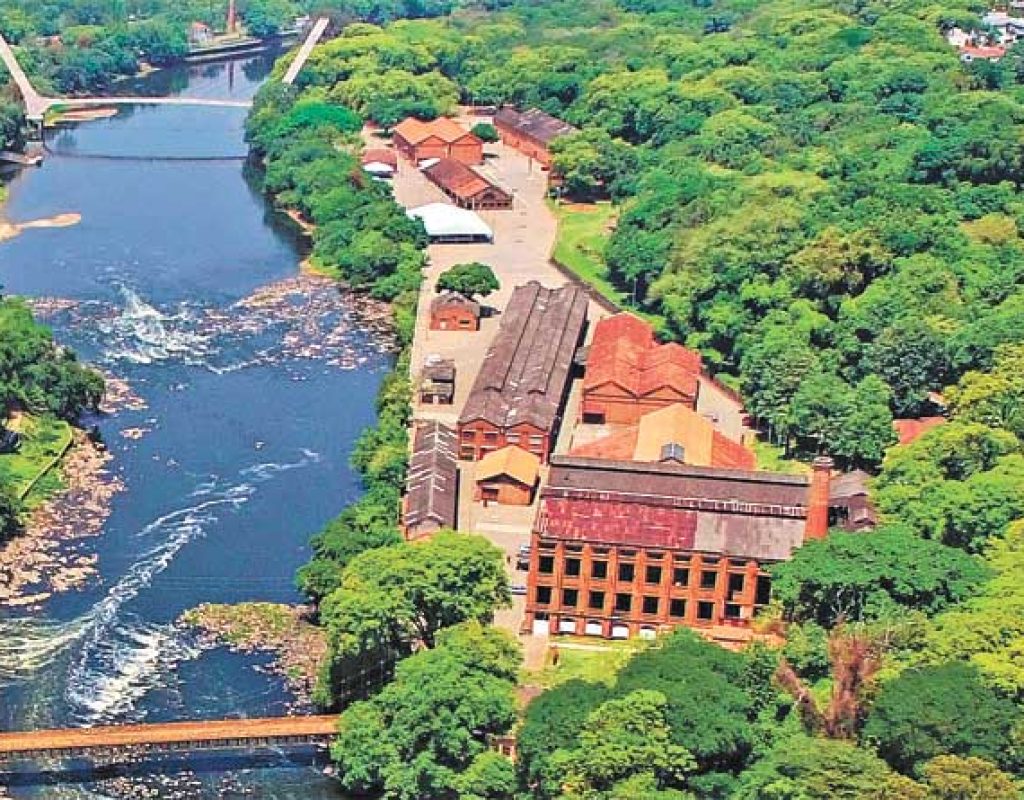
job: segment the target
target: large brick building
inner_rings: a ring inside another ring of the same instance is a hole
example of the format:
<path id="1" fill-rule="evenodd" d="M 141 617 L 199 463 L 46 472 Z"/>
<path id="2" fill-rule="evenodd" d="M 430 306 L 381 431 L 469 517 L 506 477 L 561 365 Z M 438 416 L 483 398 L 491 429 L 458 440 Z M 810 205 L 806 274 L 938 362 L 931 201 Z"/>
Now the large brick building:
<path id="1" fill-rule="evenodd" d="M 412 455 L 407 476 L 405 496 L 403 500 L 403 527 L 406 537 L 412 540 L 427 537 L 444 528 L 455 528 L 457 523 L 458 481 L 455 432 L 438 421 L 418 423 L 414 434 Z"/>
<path id="2" fill-rule="evenodd" d="M 554 445 L 569 384 L 575 355 L 583 340 L 587 317 L 588 299 L 582 289 L 572 285 L 550 290 L 533 281 L 516 288 L 502 316 L 499 330 L 485 356 L 479 373 L 458 421 L 459 454 L 462 459 L 477 460 L 489 453 L 513 443 L 546 461 Z"/>
<path id="3" fill-rule="evenodd" d="M 431 159 L 449 158 L 470 165 L 483 163 L 483 142 L 477 136 L 463 128 L 453 120 L 443 117 L 427 122 L 410 117 L 404 120 L 395 127 L 393 133 L 393 141 L 396 149 L 407 159 L 415 163 Z"/>
<path id="4" fill-rule="evenodd" d="M 583 422 L 603 424 L 637 424 L 645 413 L 677 403 L 696 409 L 701 380 L 702 362 L 700 354 L 674 343 L 658 344 L 651 325 L 630 314 L 621 313 L 602 320 L 597 324 L 587 358 L 581 413 Z"/>
<path id="5" fill-rule="evenodd" d="M 503 143 L 518 150 L 529 157 L 539 162 L 545 168 L 550 168 L 551 162 L 550 144 L 558 138 L 576 132 L 576 128 L 538 109 L 532 109 L 522 112 L 510 107 L 503 107 L 496 113 L 493 121 Z"/>
<path id="6" fill-rule="evenodd" d="M 554 456 L 533 532 L 524 630 L 539 634 L 570 633 L 620 638 L 655 635 L 659 631 L 680 625 L 700 628 L 745 627 L 770 597 L 770 582 L 764 567 L 787 559 L 806 540 L 827 535 L 831 460 L 818 459 L 811 477 L 661 463 L 643 463 Z"/>

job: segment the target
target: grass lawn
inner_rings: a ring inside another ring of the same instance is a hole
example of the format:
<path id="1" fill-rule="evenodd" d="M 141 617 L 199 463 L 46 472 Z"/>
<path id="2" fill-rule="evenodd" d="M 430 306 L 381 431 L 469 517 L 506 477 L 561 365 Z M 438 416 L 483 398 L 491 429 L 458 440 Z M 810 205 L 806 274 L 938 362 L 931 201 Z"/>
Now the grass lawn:
<path id="1" fill-rule="evenodd" d="M 18 496 L 23 498 L 28 506 L 33 507 L 64 486 L 60 470 L 55 468 L 73 439 L 72 427 L 66 422 L 50 417 L 41 417 L 22 415 L 12 420 L 8 426 L 22 434 L 23 440 L 19 451 L 13 454 L 0 456 L 0 483 L 11 485 Z"/>
<path id="2" fill-rule="evenodd" d="M 596 683 L 612 684 L 618 673 L 634 653 L 645 647 L 647 643 L 639 640 L 619 641 L 606 641 L 576 637 L 552 637 L 550 647 L 558 647 L 559 660 L 557 666 L 550 665 L 531 676 L 532 681 L 547 688 L 575 679 Z M 573 649 L 577 646 L 588 649 Z"/>
<path id="3" fill-rule="evenodd" d="M 809 474 L 811 470 L 809 464 L 784 456 L 784 448 L 758 439 L 753 446 L 758 469 L 789 474 Z"/>
<path id="4" fill-rule="evenodd" d="M 560 204 L 550 201 L 552 210 L 558 220 L 558 234 L 553 253 L 554 260 L 574 273 L 616 304 L 623 305 L 627 296 L 613 286 L 608 277 L 608 268 L 603 259 L 603 251 L 615 222 L 618 210 L 610 203 L 606 202 L 589 205 L 575 204 Z"/>

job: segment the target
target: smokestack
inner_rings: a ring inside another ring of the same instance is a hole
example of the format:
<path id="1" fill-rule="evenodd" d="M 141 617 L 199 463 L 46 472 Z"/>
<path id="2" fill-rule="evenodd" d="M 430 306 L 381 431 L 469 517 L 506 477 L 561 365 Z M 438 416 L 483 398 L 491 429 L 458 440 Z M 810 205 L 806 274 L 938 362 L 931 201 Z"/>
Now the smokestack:
<path id="1" fill-rule="evenodd" d="M 229 0 L 226 30 L 228 34 L 233 34 L 236 32 L 237 22 L 237 17 L 236 0 Z"/>
<path id="2" fill-rule="evenodd" d="M 831 473 L 834 463 L 832 459 L 824 456 L 816 457 L 812 464 L 812 473 L 808 496 L 808 507 L 805 528 L 804 540 L 825 538 L 828 532 L 829 514 L 830 484 Z"/>

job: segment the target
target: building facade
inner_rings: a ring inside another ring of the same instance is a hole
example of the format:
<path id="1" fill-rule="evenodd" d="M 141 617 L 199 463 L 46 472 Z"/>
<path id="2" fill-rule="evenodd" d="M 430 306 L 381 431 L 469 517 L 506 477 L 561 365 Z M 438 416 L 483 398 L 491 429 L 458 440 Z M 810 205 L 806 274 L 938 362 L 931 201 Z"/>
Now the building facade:
<path id="1" fill-rule="evenodd" d="M 393 129 L 393 140 L 395 147 L 402 156 L 416 164 L 424 160 L 449 158 L 467 165 L 479 164 L 483 162 L 483 142 L 471 132 L 466 130 L 453 120 L 442 117 L 427 123 L 409 116 Z"/>
<path id="2" fill-rule="evenodd" d="M 659 344 L 650 325 L 632 314 L 621 313 L 602 320 L 597 324 L 587 358 L 580 418 L 584 423 L 634 425 L 647 413 L 678 403 L 693 409 L 697 407 L 703 363 L 700 354 L 674 343 Z"/>
<path id="3" fill-rule="evenodd" d="M 478 331 L 481 311 L 479 303 L 454 292 L 446 292 L 434 298 L 431 303 L 430 330 Z"/>
<path id="4" fill-rule="evenodd" d="M 552 161 L 550 146 L 556 139 L 577 131 L 574 127 L 538 109 L 532 109 L 522 112 L 510 107 L 503 107 L 495 114 L 493 122 L 504 144 L 539 162 L 545 169 L 549 169 Z"/>
<path id="5" fill-rule="evenodd" d="M 502 210 L 511 209 L 513 205 L 513 196 L 463 163 L 451 158 L 443 158 L 423 170 L 424 175 L 433 183 L 454 203 L 461 208 L 475 210 Z"/>
<path id="6" fill-rule="evenodd" d="M 585 334 L 588 299 L 582 289 L 572 285 L 550 290 L 533 281 L 516 288 L 501 318 L 500 327 L 487 353 L 458 422 L 459 455 L 461 459 L 475 460 L 509 445 L 515 445 L 536 455 L 545 463 L 553 448 L 569 386 L 575 356 Z"/>
<path id="7" fill-rule="evenodd" d="M 786 559 L 806 540 L 827 535 L 830 459 L 819 460 L 811 477 L 666 464 L 603 461 L 556 455 L 541 500 L 532 538 L 524 633 L 566 633 L 616 638 L 649 637 L 676 626 L 703 628 L 745 628 L 770 598 L 770 579 L 764 567 Z"/>
<path id="8" fill-rule="evenodd" d="M 477 463 L 475 475 L 475 499 L 482 502 L 505 505 L 528 506 L 532 504 L 535 490 L 539 479 L 540 458 L 514 444 L 488 454 Z"/>

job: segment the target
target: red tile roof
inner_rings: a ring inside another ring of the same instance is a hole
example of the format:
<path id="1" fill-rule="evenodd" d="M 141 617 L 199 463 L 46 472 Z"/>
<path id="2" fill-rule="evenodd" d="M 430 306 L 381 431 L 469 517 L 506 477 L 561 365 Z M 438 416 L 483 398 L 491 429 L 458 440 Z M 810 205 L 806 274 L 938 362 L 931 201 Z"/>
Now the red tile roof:
<path id="1" fill-rule="evenodd" d="M 462 200 L 471 200 L 488 189 L 492 189 L 511 199 L 508 193 L 488 180 L 465 164 L 454 159 L 442 158 L 422 171 L 435 184 Z"/>
<path id="2" fill-rule="evenodd" d="M 393 133 L 413 145 L 419 144 L 432 137 L 436 137 L 449 144 L 468 137 L 478 139 L 474 134 L 466 130 L 450 118 L 442 117 L 429 122 L 424 122 L 412 117 L 408 117 L 394 127 Z"/>
<path id="3" fill-rule="evenodd" d="M 675 343 L 657 344 L 652 326 L 631 314 L 621 313 L 600 321 L 597 325 L 589 352 L 583 391 L 592 391 L 611 382 L 637 397 L 643 397 L 667 387 L 687 397 L 696 397 L 702 365 L 700 354 Z"/>
<path id="4" fill-rule="evenodd" d="M 388 165 L 397 169 L 397 154 L 395 150 L 386 148 L 378 148 L 376 149 L 369 149 L 364 152 L 361 159 L 361 164 L 379 163 Z"/>
<path id="5" fill-rule="evenodd" d="M 990 59 L 997 60 L 1006 55 L 1006 48 L 999 46 L 975 46 L 965 45 L 959 49 L 962 55 L 968 55 L 974 58 Z"/>
<path id="6" fill-rule="evenodd" d="M 932 416 L 913 419 L 898 419 L 894 420 L 893 424 L 899 438 L 899 443 L 903 445 L 911 443 L 929 430 L 937 426 L 942 424 L 946 421 L 945 417 L 939 416 Z"/>

